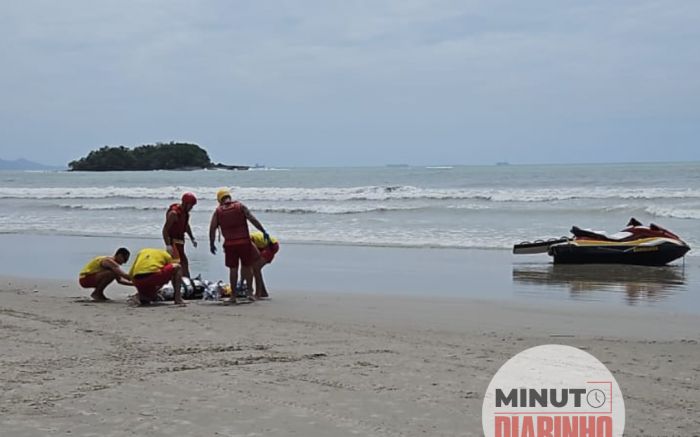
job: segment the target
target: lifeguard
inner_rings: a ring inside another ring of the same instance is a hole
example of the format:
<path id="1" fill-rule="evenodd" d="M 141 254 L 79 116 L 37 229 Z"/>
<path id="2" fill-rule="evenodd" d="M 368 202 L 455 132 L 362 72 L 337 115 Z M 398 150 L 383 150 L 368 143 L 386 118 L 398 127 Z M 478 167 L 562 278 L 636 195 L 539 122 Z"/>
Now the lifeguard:
<path id="1" fill-rule="evenodd" d="M 217 229 L 221 229 L 224 240 L 225 265 L 229 268 L 230 282 L 234 287 L 238 282 L 238 266 L 240 260 L 241 266 L 241 276 L 246 283 L 252 283 L 253 267 L 259 260 L 259 255 L 251 240 L 247 222 L 249 221 L 259 230 L 263 233 L 264 239 L 269 241 L 269 236 L 262 225 L 243 203 L 234 201 L 228 189 L 222 189 L 217 192 L 217 200 L 219 204 L 212 216 L 210 224 L 210 250 L 212 254 L 216 254 L 216 248 L 215 241 Z M 249 294 L 248 298 L 253 300 L 253 296 Z"/>
<path id="2" fill-rule="evenodd" d="M 117 282 L 123 285 L 132 286 L 131 277 L 119 267 L 129 261 L 130 252 L 126 248 L 122 247 L 117 250 L 114 256 L 97 256 L 87 263 L 79 273 L 79 284 L 84 288 L 95 288 L 91 295 L 93 300 L 102 302 L 110 300 L 104 295 L 104 291 L 109 284 L 116 279 Z"/>
<path id="3" fill-rule="evenodd" d="M 197 242 L 191 230 L 189 222 L 190 215 L 189 214 L 191 210 L 197 202 L 196 196 L 193 193 L 187 192 L 182 195 L 181 204 L 171 204 L 166 213 L 166 221 L 163 227 L 162 233 L 166 248 L 172 248 L 174 258 L 179 259 L 179 263 L 182 268 L 182 275 L 186 277 L 190 277 L 188 258 L 185 253 L 185 233 L 189 236 L 192 243 L 195 248 L 197 247 Z"/>

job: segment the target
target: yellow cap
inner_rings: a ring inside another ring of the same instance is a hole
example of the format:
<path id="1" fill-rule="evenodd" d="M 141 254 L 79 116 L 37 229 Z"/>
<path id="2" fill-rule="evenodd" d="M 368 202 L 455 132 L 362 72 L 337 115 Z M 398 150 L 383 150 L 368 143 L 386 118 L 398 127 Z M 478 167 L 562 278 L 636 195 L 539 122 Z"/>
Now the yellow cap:
<path id="1" fill-rule="evenodd" d="M 216 193 L 217 200 L 220 204 L 224 197 L 231 197 L 230 190 L 226 188 L 221 188 L 223 189 L 218 190 L 217 195 Z"/>

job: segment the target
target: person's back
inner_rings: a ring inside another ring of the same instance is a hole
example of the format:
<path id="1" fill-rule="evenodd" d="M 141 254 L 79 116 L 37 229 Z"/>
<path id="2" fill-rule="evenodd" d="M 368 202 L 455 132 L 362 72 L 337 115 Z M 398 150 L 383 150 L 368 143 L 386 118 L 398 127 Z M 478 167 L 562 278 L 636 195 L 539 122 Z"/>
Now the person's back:
<path id="1" fill-rule="evenodd" d="M 272 236 L 265 237 L 265 236 L 261 231 L 250 232 L 250 238 L 251 240 L 258 250 L 263 261 L 263 265 L 266 264 L 271 263 L 275 255 L 279 250 L 279 240 Z"/>
<path id="2" fill-rule="evenodd" d="M 250 238 L 244 206 L 244 205 L 237 201 L 226 201 L 217 208 L 216 212 L 218 223 L 224 238 L 224 246 L 228 246 L 242 244 L 249 244 Z"/>
<path id="3" fill-rule="evenodd" d="M 83 279 L 89 276 L 101 272 L 107 269 L 101 265 L 106 258 L 110 258 L 107 256 L 96 256 L 85 265 L 81 270 L 79 274 L 79 278 Z"/>
<path id="4" fill-rule="evenodd" d="M 133 263 L 129 273 L 132 277 L 145 275 L 157 272 L 166 265 L 172 262 L 173 258 L 165 249 L 145 248 L 138 252 Z"/>
<path id="5" fill-rule="evenodd" d="M 176 304 L 183 304 L 180 289 L 182 274 L 182 269 L 180 265 L 173 262 L 173 255 L 164 249 L 145 248 L 139 251 L 129 272 L 133 279 L 133 283 L 137 290 L 137 294 L 131 297 L 134 302 L 139 304 L 151 302 L 157 299 L 157 293 L 160 288 L 167 283 L 172 280 L 175 293 L 174 299 Z"/>
<path id="6" fill-rule="evenodd" d="M 271 245 L 278 244 L 279 240 L 273 236 L 267 236 L 270 238 L 266 240 L 264 234 L 259 231 L 255 231 L 250 233 L 250 239 L 259 250 L 265 249 Z"/>

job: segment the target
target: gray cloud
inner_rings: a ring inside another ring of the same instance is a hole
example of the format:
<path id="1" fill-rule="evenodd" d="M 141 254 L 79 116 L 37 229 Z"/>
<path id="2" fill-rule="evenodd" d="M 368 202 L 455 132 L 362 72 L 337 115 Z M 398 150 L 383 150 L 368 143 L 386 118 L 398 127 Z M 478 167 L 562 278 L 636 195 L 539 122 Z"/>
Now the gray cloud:
<path id="1" fill-rule="evenodd" d="M 42 1 L 8 2 L 0 19 L 0 55 L 6 67 L 0 70 L 1 154 L 5 158 L 23 157 L 61 164 L 103 144 L 133 145 L 161 140 L 193 140 L 207 147 L 216 160 L 284 165 L 382 164 L 388 162 L 443 163 L 487 163 L 505 159 L 515 162 L 686 159 L 700 159 L 697 149 L 700 51 L 700 4 L 692 1 L 590 1 L 367 1 L 345 2 L 317 1 L 238 2 L 228 1 Z"/>

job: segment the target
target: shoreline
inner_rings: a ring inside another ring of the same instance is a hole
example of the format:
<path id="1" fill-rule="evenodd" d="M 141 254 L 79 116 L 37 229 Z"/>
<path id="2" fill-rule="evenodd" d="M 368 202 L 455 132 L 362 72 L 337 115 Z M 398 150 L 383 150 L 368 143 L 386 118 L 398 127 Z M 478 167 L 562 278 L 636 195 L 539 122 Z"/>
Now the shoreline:
<path id="1" fill-rule="evenodd" d="M 515 256 L 506 251 L 490 250 L 392 248 L 335 245 L 327 246 L 282 243 L 281 250 L 271 265 L 265 267 L 264 274 L 271 293 L 295 293 L 302 290 L 306 293 L 368 295 L 394 297 L 461 298 L 499 302 L 517 302 L 547 307 L 595 305 L 592 310 L 610 308 L 619 309 L 630 308 L 700 314 L 700 299 L 695 295 L 700 287 L 700 259 L 689 259 L 684 267 L 679 265 L 656 268 L 632 266 L 564 266 L 552 264 L 547 256 Z M 11 254 L 0 267 L 0 275 L 65 279 L 74 279 L 86 261 L 97 255 L 110 254 L 119 246 L 126 245 L 132 252 L 132 258 L 141 247 L 160 247 L 160 240 L 48 236 L 0 234 L 0 245 L 13 248 Z M 190 244 L 187 249 L 192 274 L 214 281 L 221 279 L 228 283 L 228 274 L 221 255 L 211 256 L 203 243 L 195 251 Z"/>
<path id="2" fill-rule="evenodd" d="M 347 295 L 302 292 L 273 295 L 274 300 L 236 307 L 191 303 L 185 309 L 163 304 L 150 308 L 129 308 L 123 299 L 130 289 L 116 285 L 111 294 L 120 301 L 106 304 L 85 301 L 88 294 L 72 280 L 24 279 L 0 276 L 0 327 L 8 334 L 1 338 L 3 374 L 0 378 L 0 426 L 12 436 L 65 434 L 80 435 L 249 435 L 284 436 L 296 433 L 313 437 L 362 435 L 371 436 L 481 436 L 481 403 L 490 378 L 507 359 L 530 346 L 555 343 L 579 347 L 593 354 L 609 367 L 622 389 L 627 411 L 626 434 L 638 436 L 692 435 L 700 426 L 700 419 L 693 412 L 699 398 L 700 316 L 657 311 L 546 307 L 470 299 Z"/>

